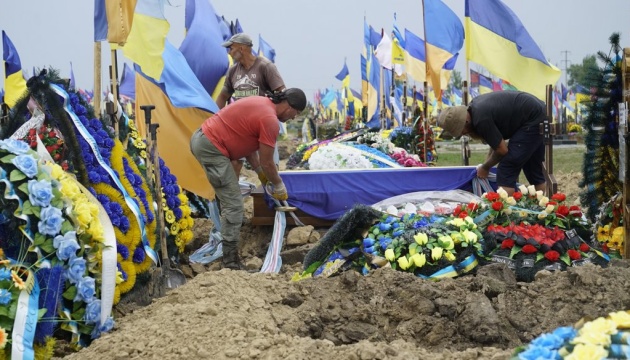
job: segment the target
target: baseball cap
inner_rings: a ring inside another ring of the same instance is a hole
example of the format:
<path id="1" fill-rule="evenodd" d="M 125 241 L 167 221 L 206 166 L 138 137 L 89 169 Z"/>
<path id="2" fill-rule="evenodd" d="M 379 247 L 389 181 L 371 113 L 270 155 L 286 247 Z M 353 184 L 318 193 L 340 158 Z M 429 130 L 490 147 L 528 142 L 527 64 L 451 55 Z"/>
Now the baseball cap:
<path id="1" fill-rule="evenodd" d="M 458 137 L 461 136 L 466 122 L 467 114 L 467 106 L 457 106 L 449 107 L 445 109 L 440 113 L 437 121 L 438 125 L 442 128 L 448 133 L 454 137 Z"/>
<path id="2" fill-rule="evenodd" d="M 243 44 L 247 46 L 253 46 L 253 44 L 252 40 L 250 36 L 244 33 L 238 33 L 234 35 L 233 35 L 229 40 L 223 43 L 222 44 L 223 47 L 230 47 L 233 43 Z"/>

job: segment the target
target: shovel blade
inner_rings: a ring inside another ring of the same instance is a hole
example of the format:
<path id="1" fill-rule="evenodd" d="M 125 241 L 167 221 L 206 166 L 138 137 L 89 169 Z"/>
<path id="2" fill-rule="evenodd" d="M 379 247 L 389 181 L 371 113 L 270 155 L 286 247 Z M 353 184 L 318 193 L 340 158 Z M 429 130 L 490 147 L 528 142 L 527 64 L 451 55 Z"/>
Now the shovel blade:
<path id="1" fill-rule="evenodd" d="M 184 274 L 180 270 L 174 269 L 162 269 L 162 276 L 167 288 L 172 289 L 176 288 L 185 284 L 187 280 Z"/>

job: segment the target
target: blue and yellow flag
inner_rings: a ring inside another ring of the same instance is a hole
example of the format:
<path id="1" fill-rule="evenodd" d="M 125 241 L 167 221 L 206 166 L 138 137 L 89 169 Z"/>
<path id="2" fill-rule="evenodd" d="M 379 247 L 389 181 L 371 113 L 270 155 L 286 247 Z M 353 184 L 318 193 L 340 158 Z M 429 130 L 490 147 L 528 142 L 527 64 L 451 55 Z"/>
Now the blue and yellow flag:
<path id="1" fill-rule="evenodd" d="M 345 59 L 344 61 L 344 65 L 340 72 L 335 76 L 338 80 L 342 81 L 342 88 L 344 88 L 344 89 L 349 87 L 350 78 L 349 77 L 349 71 Z"/>
<path id="2" fill-rule="evenodd" d="M 110 43 L 115 44 L 124 45 L 131 31 L 135 7 L 138 0 L 94 0 L 94 42 L 107 40 Z"/>
<path id="3" fill-rule="evenodd" d="M 123 70 L 119 87 L 119 95 L 127 97 L 135 101 L 135 71 L 129 66 L 125 62 Z"/>
<path id="4" fill-rule="evenodd" d="M 164 16 L 163 9 L 163 2 L 160 0 L 138 0 L 133 17 L 133 26 L 130 32 L 126 43 L 122 48 L 125 56 L 141 67 L 143 73 L 155 80 L 159 80 L 161 76 L 164 66 L 162 55 L 165 46 L 166 38 L 170 28 L 169 24 Z"/>
<path id="5" fill-rule="evenodd" d="M 226 48 L 222 47 L 223 37 L 217 18 L 216 12 L 208 0 L 186 0 L 186 18 L 187 34 L 179 48 L 192 70 L 208 93 L 216 100 L 223 86 L 225 80 L 225 76 L 230 65 L 230 61 L 227 53 Z"/>
<path id="6" fill-rule="evenodd" d="M 3 29 L 2 33 L 3 51 L 3 57 L 5 73 L 4 81 L 5 91 L 4 95 L 6 104 L 11 108 L 15 105 L 18 100 L 22 97 L 27 90 L 26 83 L 23 75 L 20 58 L 15 47 Z"/>
<path id="7" fill-rule="evenodd" d="M 545 89 L 548 84 L 554 85 L 561 75 L 561 71 L 547 61 L 542 52 L 513 11 L 499 0 L 466 0 L 465 7 L 466 39 L 466 47 L 467 59 L 482 65 L 497 77 L 507 80 L 519 89 L 530 93 L 541 99 L 545 99 Z"/>
<path id="8" fill-rule="evenodd" d="M 275 59 L 276 53 L 274 48 L 262 38 L 262 37 L 259 33 L 259 42 L 258 55 L 266 58 L 273 63 L 275 63 Z"/>
<path id="9" fill-rule="evenodd" d="M 464 43 L 464 28 L 458 16 L 446 5 L 440 0 L 424 0 L 424 13 L 426 44 L 426 56 L 427 72 L 436 97 L 441 100 L 441 88 L 446 87 L 441 85 L 441 72 L 443 67 L 462 47 Z"/>
<path id="10" fill-rule="evenodd" d="M 479 74 L 479 93 L 482 94 L 493 92 L 493 87 L 491 78 L 485 76 L 481 74 Z"/>
<path id="11" fill-rule="evenodd" d="M 426 49 L 424 40 L 405 28 L 405 50 L 408 55 L 405 60 L 405 67 L 406 71 L 416 82 L 423 83 L 426 79 Z"/>
<path id="12" fill-rule="evenodd" d="M 380 80 L 380 72 L 381 66 L 374 54 L 372 52 L 370 62 L 370 70 L 368 86 L 367 113 L 367 119 L 366 128 L 380 128 Z"/>

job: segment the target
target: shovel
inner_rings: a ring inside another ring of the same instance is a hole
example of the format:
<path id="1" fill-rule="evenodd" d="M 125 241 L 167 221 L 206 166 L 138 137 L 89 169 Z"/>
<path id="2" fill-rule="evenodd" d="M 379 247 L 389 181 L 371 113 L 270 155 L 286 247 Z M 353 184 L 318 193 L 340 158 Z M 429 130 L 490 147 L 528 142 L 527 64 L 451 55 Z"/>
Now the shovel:
<path id="1" fill-rule="evenodd" d="M 164 228 L 164 215 L 162 205 L 162 201 L 161 178 L 159 162 L 159 156 L 157 148 L 156 134 L 159 124 L 150 124 L 150 111 L 148 123 L 150 128 L 152 148 L 151 159 L 154 172 L 157 208 L 156 212 L 157 234 L 159 238 L 161 249 L 161 274 L 163 282 L 170 289 L 176 288 L 186 283 L 186 278 L 182 271 L 176 268 L 173 268 L 168 255 L 166 236 Z"/>

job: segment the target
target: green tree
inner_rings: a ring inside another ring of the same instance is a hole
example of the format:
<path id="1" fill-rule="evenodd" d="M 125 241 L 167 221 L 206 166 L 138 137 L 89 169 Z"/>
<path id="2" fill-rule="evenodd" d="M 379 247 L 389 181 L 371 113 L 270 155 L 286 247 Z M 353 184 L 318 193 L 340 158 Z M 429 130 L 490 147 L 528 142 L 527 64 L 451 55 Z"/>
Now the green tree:
<path id="1" fill-rule="evenodd" d="M 594 85 L 597 80 L 599 76 L 600 72 L 597 62 L 597 58 L 596 55 L 588 55 L 582 60 L 582 64 L 576 64 L 570 65 L 567 71 L 569 77 L 568 82 L 568 86 L 573 88 L 578 84 L 589 88 Z"/>
<path id="2" fill-rule="evenodd" d="M 448 92 L 452 92 L 453 87 L 462 90 L 462 81 L 463 83 L 462 74 L 458 70 L 454 69 L 451 74 L 450 82 L 449 83 L 447 89 Z"/>

